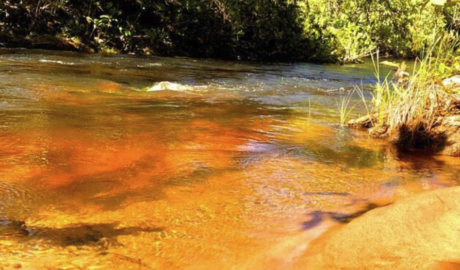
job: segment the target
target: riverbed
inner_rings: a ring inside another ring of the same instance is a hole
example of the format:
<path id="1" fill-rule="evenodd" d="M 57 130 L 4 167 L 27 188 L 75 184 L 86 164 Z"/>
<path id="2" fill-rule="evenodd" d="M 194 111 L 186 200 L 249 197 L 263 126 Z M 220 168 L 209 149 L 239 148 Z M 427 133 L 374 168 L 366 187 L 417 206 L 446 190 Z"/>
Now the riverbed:
<path id="1" fill-rule="evenodd" d="M 0 251 L 0 268 L 45 269 L 290 269 L 298 257 L 305 256 L 312 241 L 338 224 L 345 224 L 365 211 L 421 192 L 458 185 L 460 159 L 400 150 L 384 141 L 370 138 L 365 132 L 350 130 L 340 125 L 342 104 L 352 95 L 346 107 L 349 118 L 367 113 L 362 98 L 370 101 L 372 94 L 366 86 L 375 82 L 373 65 L 264 64 L 190 59 L 87 54 L 31 50 L 0 50 Z M 147 92 L 139 90 L 165 81 L 188 86 L 184 91 L 167 90 Z M 363 88 L 363 95 L 351 94 L 356 87 Z"/>

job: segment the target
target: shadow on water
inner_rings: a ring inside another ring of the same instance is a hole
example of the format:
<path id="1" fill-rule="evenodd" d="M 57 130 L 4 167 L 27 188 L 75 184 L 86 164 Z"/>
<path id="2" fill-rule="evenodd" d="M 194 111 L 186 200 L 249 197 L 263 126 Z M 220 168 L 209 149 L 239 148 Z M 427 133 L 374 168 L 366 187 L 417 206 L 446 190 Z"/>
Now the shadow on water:
<path id="1" fill-rule="evenodd" d="M 89 246 L 104 247 L 120 245 L 115 237 L 126 235 L 137 235 L 142 232 L 152 233 L 153 232 L 161 232 L 165 228 L 149 227 L 144 228 L 140 227 L 125 227 L 119 228 L 117 223 L 83 224 L 72 224 L 64 228 L 36 227 L 37 226 L 28 227 L 24 221 L 12 221 L 4 220 L 0 222 L 0 239 L 5 238 L 14 239 L 20 242 L 38 240 L 43 240 L 50 244 L 63 247 L 70 246 Z"/>
<path id="2" fill-rule="evenodd" d="M 427 154 L 424 150 L 418 149 L 410 149 L 398 147 L 394 154 L 394 158 L 401 162 L 403 162 L 407 168 L 415 172 L 436 171 L 443 167 L 449 165 L 443 159 L 439 159 L 439 156 L 431 155 Z M 456 168 L 452 167 L 453 168 L 448 169 L 453 172 L 457 172 Z"/>
<path id="3" fill-rule="evenodd" d="M 309 143 L 306 145 L 297 145 L 296 147 L 298 154 L 312 157 L 316 161 L 325 164 L 342 164 L 349 168 L 370 168 L 383 163 L 386 156 L 386 152 L 375 150 L 371 150 L 357 146 L 345 145 L 336 149 L 318 144 Z"/>
<path id="4" fill-rule="evenodd" d="M 324 221 L 329 218 L 336 222 L 346 224 L 372 210 L 380 207 L 384 207 L 390 204 L 380 205 L 373 203 L 369 203 L 361 210 L 350 214 L 346 213 L 331 212 L 319 211 L 315 211 L 306 215 L 311 219 L 302 223 L 302 228 L 305 230 L 309 230 L 314 228 L 320 225 Z"/>
<path id="5" fill-rule="evenodd" d="M 399 145 L 412 147 L 420 149 L 425 149 L 430 150 L 434 152 L 440 152 L 444 150 L 449 144 L 447 134 L 442 132 L 435 132 L 431 131 L 422 125 L 418 129 L 414 131 L 407 126 L 403 126 L 399 129 L 397 143 Z"/>

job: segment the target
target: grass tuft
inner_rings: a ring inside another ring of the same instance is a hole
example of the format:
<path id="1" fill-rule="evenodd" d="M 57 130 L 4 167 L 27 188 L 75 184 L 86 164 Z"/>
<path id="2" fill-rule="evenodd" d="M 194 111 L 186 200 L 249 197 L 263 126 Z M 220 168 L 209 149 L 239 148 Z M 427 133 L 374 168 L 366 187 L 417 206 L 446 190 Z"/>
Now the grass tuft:
<path id="1" fill-rule="evenodd" d="M 441 82 L 444 78 L 451 76 L 457 72 L 454 63 L 460 59 L 457 57 L 458 39 L 455 35 L 450 34 L 446 34 L 435 41 L 421 58 L 415 61 L 412 74 L 404 78 L 397 78 L 389 74 L 383 79 L 380 78 L 379 62 L 379 57 L 373 58 L 377 80 L 377 82 L 373 89 L 372 109 L 370 110 L 376 126 L 385 126 L 387 129 L 387 135 L 392 135 L 400 132 L 404 129 L 414 140 L 420 132 L 427 134 L 431 132 L 437 121 L 440 115 L 443 115 L 449 102 L 452 98 L 451 94 L 442 87 Z M 396 74 L 406 72 L 399 69 Z"/>

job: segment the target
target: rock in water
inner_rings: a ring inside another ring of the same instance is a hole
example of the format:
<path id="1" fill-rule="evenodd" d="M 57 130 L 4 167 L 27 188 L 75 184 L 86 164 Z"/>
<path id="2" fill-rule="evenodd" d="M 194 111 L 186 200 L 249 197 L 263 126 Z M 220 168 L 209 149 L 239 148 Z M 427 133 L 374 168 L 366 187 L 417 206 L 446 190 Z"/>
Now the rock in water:
<path id="1" fill-rule="evenodd" d="M 451 267 L 459 266 L 460 258 L 460 199 L 460 187 L 454 187 L 428 192 L 404 199 L 392 205 L 375 209 L 354 220 L 348 224 L 331 231 L 314 241 L 310 249 L 300 257 L 295 269 L 431 269 L 460 269 Z"/>
<path id="2" fill-rule="evenodd" d="M 175 83 L 164 81 L 166 82 L 161 82 L 157 83 L 151 87 L 146 90 L 147 92 L 158 91 L 170 90 L 173 91 L 182 91 L 193 90 L 193 88 L 191 86 Z"/>

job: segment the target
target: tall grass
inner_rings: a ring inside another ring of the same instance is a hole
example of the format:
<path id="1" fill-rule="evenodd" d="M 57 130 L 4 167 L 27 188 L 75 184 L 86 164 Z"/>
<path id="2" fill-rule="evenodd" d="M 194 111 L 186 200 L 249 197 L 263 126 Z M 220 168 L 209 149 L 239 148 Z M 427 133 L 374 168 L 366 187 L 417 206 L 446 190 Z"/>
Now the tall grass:
<path id="1" fill-rule="evenodd" d="M 339 99 L 335 101 L 339 112 L 340 122 L 340 126 L 345 126 L 350 114 L 353 110 L 355 106 L 350 106 L 351 101 L 353 96 L 353 92 L 349 92 L 344 95 L 341 95 Z"/>

